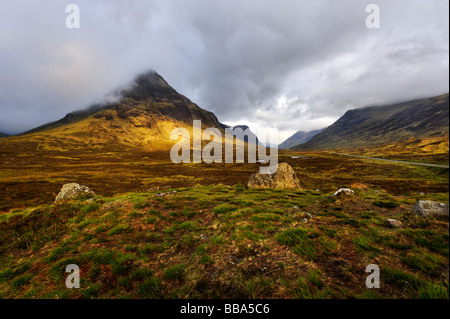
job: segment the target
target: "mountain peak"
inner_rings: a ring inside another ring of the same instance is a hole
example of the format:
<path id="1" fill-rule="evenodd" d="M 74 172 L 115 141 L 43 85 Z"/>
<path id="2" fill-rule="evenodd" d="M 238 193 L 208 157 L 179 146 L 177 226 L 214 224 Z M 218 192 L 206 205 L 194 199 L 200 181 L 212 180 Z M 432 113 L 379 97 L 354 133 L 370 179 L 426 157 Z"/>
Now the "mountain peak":
<path id="1" fill-rule="evenodd" d="M 119 98 L 114 102 L 95 104 L 86 109 L 69 113 L 61 120 L 46 124 L 24 133 L 23 135 L 45 131 L 47 135 L 53 135 L 56 140 L 71 144 L 73 140 L 77 147 L 89 147 L 94 144 L 98 147 L 111 147 L 115 145 L 123 145 L 151 149 L 161 149 L 173 144 L 170 138 L 171 131 L 178 127 L 191 128 L 194 120 L 201 120 L 203 127 L 222 127 L 214 114 L 201 108 L 186 97 L 180 94 L 167 83 L 164 78 L 154 71 L 148 71 L 137 76 L 132 84 L 123 89 L 118 91 Z"/>
<path id="2" fill-rule="evenodd" d="M 154 70 L 150 70 L 150 71 L 139 74 L 135 79 L 135 84 L 139 86 L 146 86 L 150 85 L 154 87 L 170 87 L 170 85 L 166 82 L 164 78 L 155 71 Z"/>
<path id="3" fill-rule="evenodd" d="M 121 96 L 127 98 L 131 98 L 137 100 L 144 100 L 148 98 L 152 98 L 159 102 L 162 96 L 166 96 L 169 94 L 177 94 L 177 92 L 167 83 L 163 77 L 159 75 L 156 71 L 151 70 L 147 72 L 139 74 L 134 81 L 130 87 L 121 91 Z"/>
<path id="4" fill-rule="evenodd" d="M 322 129 L 315 130 L 307 132 L 303 131 L 299 131 L 294 134 L 277 146 L 281 149 L 288 149 L 295 146 L 305 143 L 312 139 L 314 136 L 318 134 L 326 128 L 322 128 Z"/>

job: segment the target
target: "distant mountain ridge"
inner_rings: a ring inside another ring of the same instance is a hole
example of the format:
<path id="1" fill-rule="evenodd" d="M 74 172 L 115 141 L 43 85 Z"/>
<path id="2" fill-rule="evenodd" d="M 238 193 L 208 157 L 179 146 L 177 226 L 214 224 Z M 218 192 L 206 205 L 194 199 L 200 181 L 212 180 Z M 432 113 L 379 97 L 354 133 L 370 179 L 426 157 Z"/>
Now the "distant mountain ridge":
<path id="1" fill-rule="evenodd" d="M 309 132 L 299 131 L 294 134 L 287 139 L 283 142 L 279 144 L 278 148 L 281 149 L 288 149 L 293 147 L 307 142 L 316 135 L 324 130 L 326 128 L 322 128 L 322 129 L 310 131 Z"/>
<path id="2" fill-rule="evenodd" d="M 258 145 L 262 145 L 258 138 L 250 129 L 247 125 L 241 125 L 231 126 L 224 124 L 221 123 L 221 124 L 224 129 L 229 128 L 233 129 L 234 130 L 237 128 L 243 129 L 241 130 L 245 132 L 248 128 L 249 130 L 249 136 L 244 136 L 244 142 L 248 143 L 249 141 L 249 137 L 253 140 L 255 140 L 255 144 Z"/>
<path id="3" fill-rule="evenodd" d="M 386 144 L 397 141 L 405 140 L 412 137 L 423 137 L 446 136 L 449 132 L 449 93 L 439 96 L 383 106 L 374 106 L 351 110 L 347 111 L 344 115 L 333 124 L 304 144 L 292 147 L 292 150 L 313 150 L 347 148 L 362 147 Z"/>
<path id="4" fill-rule="evenodd" d="M 8 134 L 0 132 L 0 138 L 6 137 L 10 136 Z"/>

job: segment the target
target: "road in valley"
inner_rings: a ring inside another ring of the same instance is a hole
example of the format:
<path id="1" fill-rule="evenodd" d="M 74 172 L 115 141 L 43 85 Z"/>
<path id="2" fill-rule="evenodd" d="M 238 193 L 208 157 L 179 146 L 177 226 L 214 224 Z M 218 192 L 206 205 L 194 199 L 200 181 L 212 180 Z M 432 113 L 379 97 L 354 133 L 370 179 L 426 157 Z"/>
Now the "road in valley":
<path id="1" fill-rule="evenodd" d="M 350 154 L 338 153 L 331 152 L 329 153 L 339 155 L 346 156 L 360 158 L 366 159 L 377 160 L 392 162 L 408 164 L 417 165 L 427 166 L 445 168 L 449 168 L 449 166 L 448 165 L 444 165 L 428 163 L 413 162 L 407 161 L 394 160 L 379 158 L 370 157 L 355 155 Z"/>

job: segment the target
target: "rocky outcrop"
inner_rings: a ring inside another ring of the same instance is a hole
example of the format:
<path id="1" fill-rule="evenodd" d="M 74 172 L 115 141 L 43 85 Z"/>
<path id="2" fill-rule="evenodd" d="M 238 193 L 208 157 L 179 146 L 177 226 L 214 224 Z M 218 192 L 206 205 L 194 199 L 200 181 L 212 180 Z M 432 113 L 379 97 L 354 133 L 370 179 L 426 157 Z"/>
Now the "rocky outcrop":
<path id="1" fill-rule="evenodd" d="M 72 199 L 83 196 L 85 197 L 90 196 L 94 196 L 95 194 L 94 192 L 90 190 L 87 186 L 81 185 L 77 183 L 70 183 L 63 185 L 63 186 L 60 191 L 55 200 L 55 203 L 62 202 L 60 201 Z"/>
<path id="2" fill-rule="evenodd" d="M 426 200 L 420 200 L 412 207 L 412 212 L 417 215 L 424 216 L 444 216 L 448 217 L 449 215 L 449 204 L 442 203 Z"/>
<path id="3" fill-rule="evenodd" d="M 260 174 L 259 172 L 254 174 L 249 178 L 248 185 L 249 188 L 274 188 L 278 189 L 293 188 L 301 188 L 300 183 L 294 170 L 291 166 L 286 163 L 279 163 L 277 166 L 277 171 L 273 174 Z"/>

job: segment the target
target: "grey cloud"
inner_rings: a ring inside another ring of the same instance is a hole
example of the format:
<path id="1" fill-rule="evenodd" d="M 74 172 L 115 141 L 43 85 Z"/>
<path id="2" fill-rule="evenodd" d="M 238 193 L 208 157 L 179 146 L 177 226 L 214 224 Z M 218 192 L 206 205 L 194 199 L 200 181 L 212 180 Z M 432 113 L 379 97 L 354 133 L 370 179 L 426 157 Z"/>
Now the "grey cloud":
<path id="1" fill-rule="evenodd" d="M 448 92 L 449 51 L 448 0 L 419 0 L 375 1 L 381 9 L 381 29 L 367 29 L 365 25 L 367 2 L 356 0 L 343 1 L 249 0 L 95 1 L 74 1 L 81 9 L 81 29 L 69 30 L 64 27 L 66 2 L 4 0 L 0 6 L 0 131 L 16 133 L 59 118 L 72 111 L 102 100 L 145 70 L 154 69 L 179 91 L 201 106 L 216 113 L 220 120 L 228 124 L 246 124 L 253 128 L 279 128 L 281 140 L 296 131 L 317 129 L 330 124 L 349 109 L 372 104 L 383 104 Z"/>

